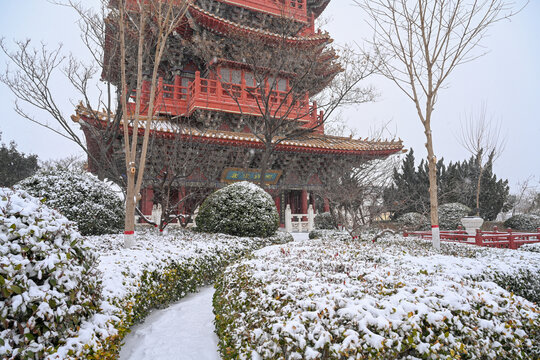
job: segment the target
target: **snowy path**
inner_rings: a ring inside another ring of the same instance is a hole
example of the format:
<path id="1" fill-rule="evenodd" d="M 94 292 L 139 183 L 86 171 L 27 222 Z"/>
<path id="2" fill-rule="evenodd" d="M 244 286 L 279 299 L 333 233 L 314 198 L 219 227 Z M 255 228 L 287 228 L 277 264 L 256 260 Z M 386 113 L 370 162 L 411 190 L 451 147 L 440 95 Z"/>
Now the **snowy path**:
<path id="1" fill-rule="evenodd" d="M 308 240 L 309 240 L 309 233 L 291 233 L 295 241 Z"/>
<path id="2" fill-rule="evenodd" d="M 133 327 L 131 332 L 126 338 L 120 354 L 120 360 L 220 360 L 217 348 L 218 338 L 214 332 L 212 299 L 214 292 L 213 287 L 206 287 L 201 289 L 199 293 L 189 295 L 178 302 L 165 309 L 156 311 L 149 315 L 143 323 Z M 292 233 L 295 241 L 308 239 L 308 233 Z"/>
<path id="3" fill-rule="evenodd" d="M 214 292 L 213 287 L 206 287 L 201 289 L 199 293 L 189 295 L 177 303 L 165 309 L 154 312 L 147 317 L 144 323 L 133 327 L 131 333 L 126 337 L 125 344 L 122 348 L 120 355 L 120 360 L 216 360 L 220 359 L 217 349 L 218 339 L 214 332 L 212 305 L 212 299 Z"/>

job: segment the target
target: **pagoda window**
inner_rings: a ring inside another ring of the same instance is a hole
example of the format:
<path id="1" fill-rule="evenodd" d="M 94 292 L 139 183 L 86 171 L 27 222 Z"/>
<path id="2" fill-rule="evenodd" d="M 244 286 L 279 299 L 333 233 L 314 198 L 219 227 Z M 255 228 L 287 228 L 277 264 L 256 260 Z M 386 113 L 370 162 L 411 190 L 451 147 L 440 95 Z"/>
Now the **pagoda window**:
<path id="1" fill-rule="evenodd" d="M 287 80 L 283 78 L 277 78 L 277 81 L 275 77 L 270 77 L 268 80 L 269 87 L 270 85 L 274 91 L 275 90 L 282 92 L 286 92 L 287 90 Z"/>
<path id="2" fill-rule="evenodd" d="M 256 83 L 254 74 L 251 72 L 245 72 L 245 74 L 244 74 L 246 86 L 251 87 L 257 86 L 256 85 Z"/>
<path id="3" fill-rule="evenodd" d="M 221 81 L 225 83 L 236 84 L 241 84 L 242 76 L 242 71 L 240 70 L 224 68 L 220 68 L 220 73 Z"/>

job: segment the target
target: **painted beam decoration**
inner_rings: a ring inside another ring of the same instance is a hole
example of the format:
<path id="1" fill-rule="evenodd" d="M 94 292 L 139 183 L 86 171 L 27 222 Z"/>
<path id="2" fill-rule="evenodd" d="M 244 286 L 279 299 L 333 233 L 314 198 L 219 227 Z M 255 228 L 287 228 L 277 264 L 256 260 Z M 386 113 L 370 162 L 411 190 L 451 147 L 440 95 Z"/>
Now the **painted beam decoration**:
<path id="1" fill-rule="evenodd" d="M 231 168 L 224 169 L 221 177 L 221 181 L 227 183 L 231 183 L 240 181 L 244 181 L 259 182 L 261 174 L 260 175 L 261 169 L 253 169 Z M 283 172 L 279 170 L 267 170 L 265 176 L 265 183 L 269 185 L 276 185 L 278 182 Z"/>

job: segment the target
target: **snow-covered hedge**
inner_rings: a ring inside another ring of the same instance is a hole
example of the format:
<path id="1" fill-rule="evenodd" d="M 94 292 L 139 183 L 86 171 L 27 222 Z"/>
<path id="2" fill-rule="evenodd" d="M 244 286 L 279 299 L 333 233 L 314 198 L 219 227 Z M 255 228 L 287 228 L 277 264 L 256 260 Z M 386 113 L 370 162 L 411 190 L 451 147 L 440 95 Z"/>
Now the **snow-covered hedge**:
<path id="1" fill-rule="evenodd" d="M 309 233 L 309 239 L 321 239 L 336 240 L 347 241 L 351 240 L 351 236 L 347 231 L 331 230 L 321 229 L 317 229 L 310 232 Z"/>
<path id="2" fill-rule="evenodd" d="M 536 232 L 539 227 L 540 229 L 540 216 L 531 214 L 521 214 L 513 216 L 504 222 L 504 226 L 515 230 Z"/>
<path id="3" fill-rule="evenodd" d="M 266 237 L 275 234 L 279 226 L 279 216 L 274 202 L 269 194 L 257 185 L 247 182 L 239 182 L 227 186 L 211 194 L 203 203 L 200 207 L 196 222 L 199 229 L 206 232 L 216 233 L 216 232 L 239 236 L 257 236 Z"/>
<path id="4" fill-rule="evenodd" d="M 313 240 L 272 247 L 255 252 L 254 256 L 228 268 L 218 281 L 214 300 L 220 351 L 223 359 L 456 359 L 539 359 L 540 307 L 505 290 L 493 282 L 473 279 L 482 274 L 528 269 L 538 271 L 540 262 L 538 254 L 510 250 L 479 248 L 467 245 L 442 244 L 442 253 L 434 252 L 426 241 L 397 238 L 375 242 Z"/>
<path id="5" fill-rule="evenodd" d="M 122 341 L 132 325 L 144 319 L 152 309 L 165 307 L 201 286 L 210 283 L 221 272 L 228 263 L 241 257 L 254 250 L 273 243 L 286 241 L 286 235 L 269 238 L 242 238 L 219 234 L 203 234 L 185 230 L 177 230 L 171 229 L 168 235 L 159 235 L 153 230 L 137 232 L 137 241 L 135 246 L 129 249 L 123 248 L 123 235 L 108 235 L 89 237 L 88 241 L 99 255 L 99 269 L 102 274 L 104 300 L 101 305 L 101 311 L 82 325 L 78 335 L 67 340 L 66 345 L 60 348 L 56 354 L 48 359 L 117 359 Z"/>
<path id="6" fill-rule="evenodd" d="M 471 212 L 471 209 L 465 205 L 458 203 L 449 203 L 439 206 L 439 212 L 438 210 L 439 217 L 439 221 L 441 229 L 446 230 L 455 230 L 461 225 L 461 219 L 466 216 Z"/>
<path id="7" fill-rule="evenodd" d="M 535 243 L 533 244 L 528 244 L 522 245 L 519 249 L 519 250 L 540 253 L 540 243 Z"/>
<path id="8" fill-rule="evenodd" d="M 65 339 L 76 334 L 81 323 L 97 311 L 100 300 L 100 288 L 97 280 L 98 274 L 95 266 L 96 256 L 84 246 L 81 238 L 74 225 L 58 212 L 50 209 L 37 199 L 20 190 L 13 190 L 2 188 L 0 192 L 0 359 L 42 359 L 64 343 Z"/>
<path id="9" fill-rule="evenodd" d="M 422 215 L 423 214 L 413 212 L 409 212 L 402 215 L 397 218 L 396 222 L 405 229 L 413 231 L 424 230 L 428 228 L 429 221 L 426 216 Z"/>
<path id="10" fill-rule="evenodd" d="M 108 184 L 104 183 L 90 173 L 81 173 L 64 169 L 44 169 L 17 184 L 32 195 L 40 198 L 44 198 L 48 206 L 57 210 L 70 220 L 76 222 L 81 235 L 96 235 L 119 232 L 123 228 L 124 218 L 124 206 L 122 201 Z"/>
<path id="11" fill-rule="evenodd" d="M 325 213 L 320 213 L 316 215 L 314 220 L 315 224 L 315 228 L 318 229 L 334 230 L 338 227 L 331 213 L 329 212 L 323 212 Z"/>

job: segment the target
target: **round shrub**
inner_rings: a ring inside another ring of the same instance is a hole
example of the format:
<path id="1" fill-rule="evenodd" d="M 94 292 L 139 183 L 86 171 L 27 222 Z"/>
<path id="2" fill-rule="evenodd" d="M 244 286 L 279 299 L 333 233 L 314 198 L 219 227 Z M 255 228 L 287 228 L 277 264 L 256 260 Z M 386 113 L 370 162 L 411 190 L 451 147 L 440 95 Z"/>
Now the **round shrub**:
<path id="1" fill-rule="evenodd" d="M 227 186 L 211 194 L 203 203 L 200 207 L 196 221 L 197 227 L 206 232 L 218 232 L 238 236 L 253 236 L 266 237 L 275 234 L 279 226 L 279 217 L 274 202 L 269 194 L 257 185 L 247 182 L 239 182 Z"/>
<path id="2" fill-rule="evenodd" d="M 33 176 L 22 181 L 17 185 L 35 197 L 44 198 L 48 206 L 57 210 L 70 220 L 76 223 L 81 234 L 86 235 L 98 235 L 118 232 L 123 229 L 125 214 L 123 202 L 115 193 L 108 184 L 101 181 L 93 175 L 88 173 L 79 173 L 63 169 L 47 169 L 39 172 Z"/>
<path id="3" fill-rule="evenodd" d="M 423 214 L 413 212 L 409 212 L 402 215 L 397 218 L 396 221 L 399 225 L 409 230 L 416 231 L 421 230 L 425 230 L 429 221 L 426 216 L 422 215 Z"/>
<path id="4" fill-rule="evenodd" d="M 315 224 L 315 228 L 318 229 L 333 230 L 337 229 L 337 225 L 331 213 L 329 212 L 323 212 L 325 213 L 320 213 L 316 215 L 314 220 Z"/>
<path id="5" fill-rule="evenodd" d="M 75 226 L 64 217 L 24 191 L 0 188 L 0 358 L 29 359 L 44 359 L 45 355 L 53 352 L 68 337 L 76 335 L 80 323 L 97 311 L 100 300 L 100 290 L 95 267 L 96 259 L 95 254 L 83 246 L 81 235 L 76 231 Z"/>
<path id="6" fill-rule="evenodd" d="M 504 222 L 504 226 L 515 230 L 535 232 L 540 226 L 540 216 L 531 214 L 521 214 L 513 216 Z"/>
<path id="7" fill-rule="evenodd" d="M 438 210 L 439 218 L 439 224 L 441 229 L 448 230 L 456 230 L 461 224 L 461 219 L 471 213 L 471 209 L 465 205 L 458 203 L 449 203 L 439 206 L 439 212 Z"/>

